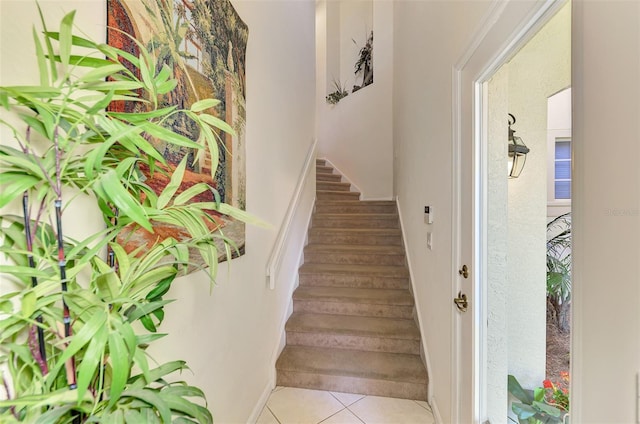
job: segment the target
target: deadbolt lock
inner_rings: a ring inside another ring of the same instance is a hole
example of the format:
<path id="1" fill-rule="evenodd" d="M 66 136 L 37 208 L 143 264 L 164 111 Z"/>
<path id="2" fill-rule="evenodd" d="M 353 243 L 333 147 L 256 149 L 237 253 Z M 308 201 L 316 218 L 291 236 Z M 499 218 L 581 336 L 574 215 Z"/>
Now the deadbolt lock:
<path id="1" fill-rule="evenodd" d="M 468 265 L 463 265 L 462 269 L 459 270 L 459 274 L 463 276 L 465 279 L 469 277 L 469 270 L 467 266 Z"/>
<path id="2" fill-rule="evenodd" d="M 468 302 L 466 294 L 459 292 L 458 297 L 454 298 L 454 302 L 459 311 L 464 312 L 466 312 L 468 308 Z"/>

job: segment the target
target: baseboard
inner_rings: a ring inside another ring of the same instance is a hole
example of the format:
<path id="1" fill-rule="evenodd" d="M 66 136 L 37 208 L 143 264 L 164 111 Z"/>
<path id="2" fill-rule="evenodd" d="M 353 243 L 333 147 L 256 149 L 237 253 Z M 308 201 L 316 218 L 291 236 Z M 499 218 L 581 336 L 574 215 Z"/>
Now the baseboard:
<path id="1" fill-rule="evenodd" d="M 431 397 L 429 401 L 429 404 L 431 408 L 435 421 L 436 424 L 443 424 L 443 422 L 435 397 Z"/>
<path id="2" fill-rule="evenodd" d="M 275 380 L 269 378 L 261 395 L 260 396 L 258 401 L 247 421 L 247 423 L 256 423 L 270 396 L 272 392 L 275 387 Z"/>
<path id="3" fill-rule="evenodd" d="M 424 353 L 424 364 L 427 371 L 427 375 L 431 378 L 431 363 L 423 331 L 423 326 L 420 319 L 420 314 L 416 312 L 421 309 L 420 302 L 416 295 L 415 285 L 415 281 L 412 263 L 406 243 L 406 234 L 403 217 L 398 195 L 395 199 L 397 208 L 404 250 L 408 268 L 412 295 L 413 295 L 417 321 L 421 336 L 421 353 Z M 427 388 L 427 394 L 428 398 L 431 398 L 433 392 L 431 383 L 429 381 Z"/>

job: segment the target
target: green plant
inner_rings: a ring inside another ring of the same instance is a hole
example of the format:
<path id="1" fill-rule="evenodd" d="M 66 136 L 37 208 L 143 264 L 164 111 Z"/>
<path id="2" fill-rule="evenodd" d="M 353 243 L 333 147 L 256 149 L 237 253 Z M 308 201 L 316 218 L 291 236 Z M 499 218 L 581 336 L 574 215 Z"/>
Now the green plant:
<path id="1" fill-rule="evenodd" d="M 546 393 L 546 389 L 542 387 L 535 388 L 534 390 L 524 389 L 513 375 L 508 375 L 508 391 L 521 402 L 512 402 L 512 410 L 518 418 L 518 422 L 522 424 L 542 424 L 563 423 L 569 410 L 562 409 L 554 405 L 549 404 L 545 398 Z"/>
<path id="2" fill-rule="evenodd" d="M 568 387 L 569 381 L 569 373 L 565 371 L 560 373 L 561 381 L 554 383 L 551 380 L 547 379 L 543 381 L 543 386 L 546 391 L 547 402 L 565 411 L 569 411 L 569 403 L 570 403 Z"/>
<path id="3" fill-rule="evenodd" d="M 196 159 L 207 148 L 213 159 L 212 174 L 217 164 L 219 130 L 233 132 L 229 124 L 205 112 L 220 102 L 204 98 L 185 109 L 159 106 L 159 99 L 173 90 L 177 83 L 169 66 L 156 67 L 157 58 L 140 44 L 140 57 L 72 34 L 74 11 L 63 18 L 58 32 L 49 31 L 42 16 L 43 34 L 33 33 L 40 80 L 36 85 L 0 87 L 0 106 L 7 111 L 0 123 L 13 134 L 13 146 L 0 144 L 0 208 L 15 210 L 15 199 L 22 198 L 22 214 L 3 213 L 0 221 L 3 293 L 0 297 L 0 385 L 5 391 L 0 402 L 0 422 L 66 423 L 71 422 L 147 423 L 160 422 L 213 422 L 202 391 L 175 377 L 187 367 L 183 360 L 154 365 L 146 352 L 150 344 L 165 335 L 155 332 L 169 300 L 163 299 L 175 278 L 203 261 L 212 281 L 216 274 L 220 241 L 229 258 L 234 245 L 216 230 L 211 210 L 248 222 L 257 222 L 245 212 L 218 201 L 200 203 L 194 196 L 209 190 L 218 199 L 214 188 L 202 182 L 178 193 L 188 160 L 183 158 L 159 194 L 147 185 L 142 166 L 153 172 L 165 172 L 166 161 L 151 143 L 152 139 L 196 150 Z M 64 212 L 85 198 L 94 202 L 104 216 L 105 228 L 78 238 L 68 237 L 63 230 Z M 156 222 L 179 227 L 184 237 L 163 239 L 128 251 L 116 242 L 116 235 L 142 228 L 153 233 Z M 175 115 L 184 115 L 200 130 L 194 141 L 170 131 L 164 124 Z M 117 113 L 104 110 L 114 100 L 137 101 L 147 111 L 135 113 Z M 125 57 L 139 71 L 140 79 L 118 60 Z"/>
<path id="4" fill-rule="evenodd" d="M 332 104 L 336 104 L 344 97 L 348 96 L 348 92 L 346 90 L 344 85 L 338 81 L 334 79 L 333 82 L 335 90 L 326 96 L 327 103 Z"/>
<path id="5" fill-rule="evenodd" d="M 561 331 L 569 331 L 570 322 L 569 317 L 569 309 L 571 298 L 571 216 L 569 212 L 550 221 L 547 225 L 547 297 Z"/>
<path id="6" fill-rule="evenodd" d="M 373 31 L 371 31 L 364 46 L 360 49 L 358 59 L 354 66 L 355 70 L 354 72 L 356 76 L 362 74 L 363 81 L 361 86 L 354 86 L 352 92 L 354 92 L 364 87 L 373 83 L 373 67 L 372 63 L 373 57 Z M 355 43 L 355 40 L 351 40 Z"/>

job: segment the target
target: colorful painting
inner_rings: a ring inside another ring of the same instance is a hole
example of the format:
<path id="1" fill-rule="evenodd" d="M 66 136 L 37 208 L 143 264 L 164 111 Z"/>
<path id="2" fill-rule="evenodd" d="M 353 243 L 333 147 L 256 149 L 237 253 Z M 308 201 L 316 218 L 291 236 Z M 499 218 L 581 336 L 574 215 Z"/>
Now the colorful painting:
<path id="1" fill-rule="evenodd" d="M 219 133 L 219 166 L 212 171 L 211 155 L 201 155 L 197 161 L 193 149 L 172 147 L 159 140 L 151 140 L 167 161 L 166 174 L 154 172 L 148 183 L 158 194 L 167 185 L 172 171 L 185 157 L 189 158 L 185 181 L 180 191 L 200 182 L 206 182 L 216 189 L 221 201 L 244 210 L 245 206 L 245 56 L 248 33 L 247 25 L 240 18 L 229 0 L 108 0 L 108 43 L 138 56 L 140 48 L 126 34 L 132 36 L 153 53 L 157 60 L 157 71 L 166 64 L 173 69 L 177 84 L 176 88 L 161 99 L 162 106 L 176 105 L 185 109 L 200 99 L 213 98 L 222 101 L 212 113 L 232 126 L 236 134 L 232 135 L 223 132 Z M 128 250 L 154 242 L 159 237 L 183 237 L 181 229 L 166 225 L 154 226 L 155 234 L 140 230 L 125 232 L 118 237 L 118 241 Z M 245 253 L 245 224 L 212 211 L 219 230 L 237 245 L 240 254 Z M 195 141 L 198 137 L 196 130 L 183 116 L 178 116 L 167 124 L 174 131 Z M 145 106 L 138 102 L 112 102 L 110 110 L 134 112 Z M 195 200 L 214 201 L 213 193 L 205 193 Z M 219 260 L 226 259 L 222 243 Z"/>

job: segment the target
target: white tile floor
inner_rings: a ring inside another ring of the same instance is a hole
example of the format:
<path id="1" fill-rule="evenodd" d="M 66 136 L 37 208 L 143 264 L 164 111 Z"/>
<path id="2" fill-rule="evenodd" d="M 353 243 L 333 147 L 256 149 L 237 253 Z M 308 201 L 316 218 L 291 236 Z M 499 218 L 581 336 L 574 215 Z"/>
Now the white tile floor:
<path id="1" fill-rule="evenodd" d="M 257 420 L 257 424 L 402 424 L 411 424 L 416 423 L 429 424 L 435 423 L 430 407 L 426 402 L 420 401 L 332 392 L 286 387 L 277 387 L 270 396 L 261 414 Z"/>

